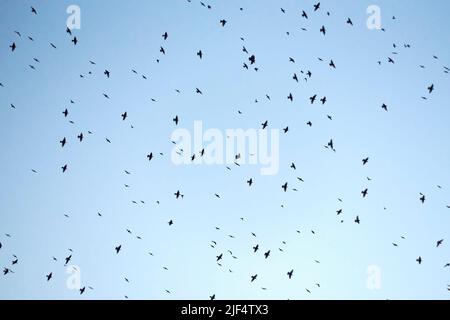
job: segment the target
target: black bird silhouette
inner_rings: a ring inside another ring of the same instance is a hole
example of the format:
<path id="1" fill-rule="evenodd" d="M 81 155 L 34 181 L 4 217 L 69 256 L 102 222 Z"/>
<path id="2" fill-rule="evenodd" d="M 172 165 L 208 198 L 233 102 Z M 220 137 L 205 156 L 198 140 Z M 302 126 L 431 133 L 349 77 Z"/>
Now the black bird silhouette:
<path id="1" fill-rule="evenodd" d="M 248 181 L 247 179 L 247 183 L 249 184 L 250 187 L 253 183 L 253 179 L 251 177 Z"/>
<path id="2" fill-rule="evenodd" d="M 313 94 L 313 96 L 309 98 L 311 102 L 312 105 L 315 101 L 317 97 L 316 93 L 314 96 Z"/>
<path id="3" fill-rule="evenodd" d="M 420 192 L 421 197 L 418 199 L 423 203 L 424 203 L 426 199 L 425 195 L 421 193 Z"/>
<path id="4" fill-rule="evenodd" d="M 184 196 L 185 195 L 181 194 L 179 190 L 175 193 L 174 194 L 176 197 L 177 200 L 181 195 L 182 199 Z"/>
<path id="5" fill-rule="evenodd" d="M 222 259 L 223 255 L 224 254 L 221 254 L 216 257 L 216 261 L 220 261 Z"/>
<path id="6" fill-rule="evenodd" d="M 267 120 L 260 125 L 262 125 L 262 129 L 265 129 L 268 125 L 268 121 Z"/>
<path id="7" fill-rule="evenodd" d="M 286 183 L 282 185 L 282 189 L 284 190 L 285 193 L 287 190 L 288 184 L 286 181 Z"/>
<path id="8" fill-rule="evenodd" d="M 383 110 L 388 111 L 388 109 L 387 105 L 383 103 L 381 107 L 383 108 L 381 109 L 385 109 Z"/>
<path id="9" fill-rule="evenodd" d="M 356 216 L 355 221 L 354 222 L 358 224 L 360 224 L 360 221 L 359 216 Z"/>
<path id="10" fill-rule="evenodd" d="M 269 249 L 268 251 L 264 253 L 265 259 L 266 259 L 270 256 L 270 252 L 271 252 Z"/>
<path id="11" fill-rule="evenodd" d="M 259 247 L 258 243 L 257 245 L 253 247 L 254 254 L 255 253 L 258 251 Z"/>
<path id="12" fill-rule="evenodd" d="M 365 165 L 368 163 L 369 160 L 369 157 L 366 158 L 362 160 L 364 166 Z"/>
<path id="13" fill-rule="evenodd" d="M 77 36 L 76 38 L 75 36 L 72 40 L 72 41 L 75 46 L 78 42 Z"/>
<path id="14" fill-rule="evenodd" d="M 321 33 L 323 33 L 323 35 L 326 35 L 326 31 L 325 26 L 322 26 L 320 30 Z"/>
<path id="15" fill-rule="evenodd" d="M 65 137 L 60 141 L 62 147 L 64 147 L 66 145 L 67 141 Z"/>
<path id="16" fill-rule="evenodd" d="M 37 14 L 37 13 L 36 9 L 32 6 L 31 7 L 31 12 L 35 14 L 36 16 Z"/>
<path id="17" fill-rule="evenodd" d="M 65 258 L 65 265 L 66 265 L 71 261 L 72 255 L 69 255 L 69 256 Z"/>
<path id="18" fill-rule="evenodd" d="M 366 197 L 368 193 L 368 189 L 366 187 L 366 189 L 361 192 L 361 193 L 363 196 L 364 199 Z"/>
<path id="19" fill-rule="evenodd" d="M 329 64 L 330 67 L 335 68 L 336 68 L 335 64 L 333 60 L 331 60 Z"/>
<path id="20" fill-rule="evenodd" d="M 351 25 L 352 27 L 353 25 L 353 23 L 351 19 L 349 17 L 347 20 L 347 24 Z"/>
<path id="21" fill-rule="evenodd" d="M 436 247 L 440 247 L 438 246 L 442 245 L 443 241 L 445 240 L 443 239 L 439 240 L 438 240 L 436 244 Z"/>
<path id="22" fill-rule="evenodd" d="M 289 95 L 287 97 L 288 100 L 293 101 L 293 97 L 292 93 L 289 93 Z"/>
<path id="23" fill-rule="evenodd" d="M 79 291 L 81 296 L 85 291 L 85 287 L 81 288 Z"/>
<path id="24" fill-rule="evenodd" d="M 53 273 L 49 273 L 47 276 L 46 274 L 47 282 L 51 280 L 53 275 L 51 274 Z"/>
<path id="25" fill-rule="evenodd" d="M 168 34 L 166 31 L 162 36 L 164 40 L 167 40 L 168 36 Z"/>
<path id="26" fill-rule="evenodd" d="M 83 139 L 84 138 L 83 133 L 81 133 L 76 137 L 78 138 L 81 143 Z"/>
<path id="27" fill-rule="evenodd" d="M 175 118 L 173 118 L 173 120 L 176 126 L 177 124 L 178 126 L 179 119 L 177 114 Z"/>
<path id="28" fill-rule="evenodd" d="M 148 160 L 151 161 L 153 157 L 153 153 L 151 153 L 147 155 Z"/>
<path id="29" fill-rule="evenodd" d="M 118 245 L 120 246 L 115 247 L 116 254 L 117 254 L 121 251 L 122 245 Z"/>
<path id="30" fill-rule="evenodd" d="M 223 28 L 227 22 L 225 19 L 221 19 L 223 20 L 220 20 L 220 24 L 221 24 Z"/>
<path id="31" fill-rule="evenodd" d="M 430 94 L 433 92 L 434 88 L 434 84 L 432 84 L 427 88 Z"/>
<path id="32" fill-rule="evenodd" d="M 328 147 L 335 152 L 337 151 L 334 149 L 334 143 L 332 138 L 328 143 L 327 146 Z"/>
<path id="33" fill-rule="evenodd" d="M 123 112 L 125 113 L 121 114 L 122 120 L 125 121 L 128 115 L 127 116 L 127 112 Z"/>
<path id="34" fill-rule="evenodd" d="M 287 272 L 287 274 L 290 280 L 292 278 L 294 270 L 292 269 L 291 271 Z"/>
<path id="35" fill-rule="evenodd" d="M 251 278 L 251 282 L 254 282 L 257 278 L 258 275 L 256 274 L 254 275 L 252 275 Z"/>
<path id="36" fill-rule="evenodd" d="M 105 69 L 104 74 L 108 77 L 106 78 L 110 78 L 110 71 L 106 70 Z"/>
<path id="37" fill-rule="evenodd" d="M 420 255 L 416 260 L 418 263 L 419 264 L 423 263 L 422 262 L 422 259 Z"/>
<path id="38" fill-rule="evenodd" d="M 14 41 L 10 46 L 12 52 L 13 51 L 16 49 L 16 45 Z"/>
<path id="39" fill-rule="evenodd" d="M 203 56 L 202 50 L 199 50 L 197 53 L 197 55 L 201 60 Z"/>
<path id="40" fill-rule="evenodd" d="M 65 165 L 61 167 L 63 173 L 67 171 L 68 166 L 66 163 Z"/>
<path id="41" fill-rule="evenodd" d="M 308 17 L 307 13 L 303 10 L 302 11 L 302 15 L 301 16 L 306 19 L 308 19 Z"/>
<path id="42" fill-rule="evenodd" d="M 161 46 L 159 51 L 164 55 L 165 55 L 165 49 Z"/>

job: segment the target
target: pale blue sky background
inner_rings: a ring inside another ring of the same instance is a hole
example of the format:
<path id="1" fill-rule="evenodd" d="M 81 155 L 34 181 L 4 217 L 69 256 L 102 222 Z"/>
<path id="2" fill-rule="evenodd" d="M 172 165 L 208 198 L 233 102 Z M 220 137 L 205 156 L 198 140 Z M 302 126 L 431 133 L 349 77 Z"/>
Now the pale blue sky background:
<path id="1" fill-rule="evenodd" d="M 321 10 L 313 14 L 313 1 L 206 1 L 213 10 L 202 7 L 198 1 L 24 1 L 0 0 L 0 83 L 0 192 L 0 267 L 11 267 L 13 253 L 20 259 L 10 275 L 0 277 L 0 299 L 79 299 L 79 293 L 67 289 L 63 260 L 73 248 L 73 263 L 81 269 L 82 285 L 92 286 L 81 299 L 123 299 L 206 299 L 215 292 L 217 299 L 449 299 L 450 268 L 442 268 L 450 259 L 449 245 L 450 206 L 449 79 L 442 66 L 450 66 L 448 11 L 448 1 L 321 1 Z M 262 122 L 269 119 L 269 128 L 289 127 L 289 134 L 281 136 L 279 174 L 261 177 L 258 166 L 233 167 L 231 171 L 222 166 L 173 166 L 169 156 L 173 146 L 170 141 L 175 114 L 180 117 L 180 127 L 192 130 L 194 121 L 202 119 L 204 128 L 259 128 Z M 81 7 L 81 30 L 73 31 L 80 43 L 74 47 L 65 31 L 66 7 L 72 3 Z M 384 32 L 366 29 L 366 8 L 373 3 L 380 7 Z M 366 270 L 372 264 L 381 269 L 381 290 L 368 290 Z M 249 57 L 242 52 L 242 44 L 255 56 L 259 72 L 243 70 L 241 65 Z M 309 82 L 294 83 L 291 76 L 310 69 L 313 75 Z M 308 97 L 315 94 L 329 98 L 326 105 L 309 105 Z M 300 191 L 283 193 L 280 186 L 287 181 Z M 336 144 L 336 154 L 322 147 L 332 138 Z M 215 264 L 215 256 L 224 252 L 223 268 Z M 173 193 L 180 189 L 185 195 L 184 200 L 175 200 Z M 430 96 L 425 89 L 433 82 L 436 89 Z M 65 136 L 69 142 L 62 150 L 58 142 Z M 428 197 L 424 206 L 419 201 L 420 191 Z M 326 65 L 331 58 L 338 67 L 334 71 Z M 82 131 L 86 139 L 80 144 L 75 137 Z M 131 68 L 148 77 L 146 81 L 131 72 Z M 113 248 L 122 243 L 123 251 L 117 256 Z M 145 157 L 150 151 L 156 156 L 150 164 Z M 53 271 L 54 279 L 47 284 L 45 275 Z M 69 171 L 62 175 L 60 167 L 67 162 Z M 360 191 L 369 188 L 368 198 L 362 199 Z M 301 19 L 301 10 L 307 11 L 311 19 Z M 328 29 L 325 37 L 318 31 L 323 24 Z M 195 54 L 201 48 L 205 58 L 200 61 Z M 286 272 L 294 268 L 294 277 L 288 281 Z M 124 123 L 119 116 L 127 110 L 129 117 Z M 14 41 L 18 47 L 12 54 L 8 46 Z M 103 75 L 104 68 L 112 71 L 110 80 Z M 369 156 L 369 164 L 363 168 L 360 160 Z M 251 177 L 255 180 L 251 189 L 244 182 Z M 65 120 L 61 112 L 68 107 L 70 116 Z M 270 249 L 272 255 L 266 261 L 262 253 Z M 379 107 L 383 102 L 389 106 L 388 114 Z M 258 243 L 261 249 L 255 255 L 251 248 Z M 36 7 L 38 16 L 30 13 L 30 4 Z M 424 261 L 420 266 L 414 261 L 420 254 Z M 387 56 L 394 57 L 395 65 L 387 64 Z M 250 284 L 250 276 L 257 273 L 258 280 Z M 436 241 L 445 238 L 444 244 L 436 249 Z M 158 52 L 161 45 L 167 50 L 164 57 Z M 229 21 L 223 29 L 218 22 L 222 19 Z M 209 246 L 211 240 L 218 241 L 215 250 Z M 195 94 L 196 86 L 204 92 L 203 96 Z M 292 161 L 298 166 L 295 172 L 289 167 Z M 146 204 L 134 205 L 132 201 L 144 200 Z M 292 91 L 294 103 L 285 98 Z M 345 210 L 341 217 L 335 216 L 338 209 Z M 352 223 L 358 214 L 362 224 Z M 345 23 L 350 16 L 355 27 Z M 232 250 L 237 260 L 232 259 L 227 250 Z M 176 223 L 170 227 L 166 224 L 171 218 Z M 296 177 L 301 176 L 306 182 L 298 183 Z M 167 30 L 167 42 L 160 36 Z M 311 119 L 312 129 L 304 124 Z"/>

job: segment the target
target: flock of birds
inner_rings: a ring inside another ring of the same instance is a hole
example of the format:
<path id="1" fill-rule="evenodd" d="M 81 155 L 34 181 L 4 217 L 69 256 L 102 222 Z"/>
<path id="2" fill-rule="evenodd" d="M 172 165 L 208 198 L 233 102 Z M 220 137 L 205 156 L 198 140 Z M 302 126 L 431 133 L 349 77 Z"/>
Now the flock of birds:
<path id="1" fill-rule="evenodd" d="M 261 67 L 257 65 L 257 57 L 243 45 L 241 50 L 247 57 L 242 63 L 242 69 L 258 72 Z M 251 232 L 254 242 L 247 247 L 250 254 L 262 254 L 266 260 L 271 258 L 271 249 L 260 250 L 264 246 L 258 242 L 256 233 Z M 322 4 L 318 2 L 311 7 L 299 11 L 301 19 L 308 21 L 311 17 L 324 9 Z M 302 70 L 294 73 L 290 77 L 297 83 L 301 81 L 307 82 L 314 76 L 311 70 Z M 23 36 L 20 31 L 12 30 L 17 38 L 8 45 L 12 54 L 22 49 Z M 15 276 L 15 266 L 21 262 L 17 256 L 13 255 L 9 264 L 3 267 L 3 276 Z M 324 106 L 327 102 L 327 96 L 314 93 L 309 96 L 308 100 L 311 105 L 318 103 Z M 163 32 L 161 36 L 162 43 L 159 50 L 160 57 L 155 60 L 157 64 L 166 53 L 163 42 L 170 41 L 170 34 Z M 373 62 L 379 65 L 386 63 L 395 65 L 398 52 L 393 51 L 391 56 L 386 57 L 385 62 L 381 61 Z M 73 34 L 75 30 L 65 29 L 69 40 L 73 46 L 77 46 L 80 40 Z M 121 243 L 111 244 L 111 251 L 119 256 L 126 247 Z M 280 185 L 280 192 L 299 191 L 286 181 Z M 303 26 L 302 31 L 316 32 L 322 36 L 327 36 L 327 27 L 323 24 L 319 30 L 309 30 Z M 334 141 L 331 139 L 324 144 L 324 148 L 333 152 L 338 152 Z M 218 266 L 222 266 L 227 253 L 221 252 L 214 256 Z M 149 152 L 143 160 L 150 162 L 157 156 L 164 157 L 164 153 Z M 295 279 L 296 271 L 292 268 L 281 272 L 287 279 Z M 84 142 L 86 135 L 94 135 L 94 130 L 80 133 L 75 137 L 80 143 Z M 182 190 L 174 190 L 173 198 L 180 201 L 186 196 Z M 431 81 L 424 91 L 430 95 L 435 94 L 436 86 Z M 69 248 L 69 253 L 63 260 L 65 267 L 71 262 L 74 254 L 73 250 Z M 41 276 L 43 281 L 51 282 L 55 271 L 50 269 L 47 274 Z M 203 157 L 206 149 L 201 149 L 190 156 L 192 162 L 198 157 Z M 101 73 L 108 79 L 114 75 L 110 68 L 102 68 Z M 224 18 L 217 21 L 217 27 L 226 28 L 230 22 Z M 248 275 L 248 281 L 252 283 L 261 279 L 258 273 Z M 70 138 L 64 137 L 59 141 L 61 148 L 67 148 Z M 351 17 L 345 17 L 342 22 L 349 27 L 355 27 Z M 117 115 L 118 121 L 128 121 L 128 111 Z M 63 119 L 68 119 L 71 113 L 70 107 L 61 111 Z M 61 165 L 60 169 L 63 174 L 70 170 L 70 162 Z M 339 65 L 331 58 L 327 63 L 330 69 L 336 69 Z M 94 290 L 93 286 L 82 286 L 79 290 L 80 295 L 86 294 L 86 289 Z M 425 194 L 419 192 L 418 203 L 424 204 L 427 199 Z M 255 181 L 254 177 L 247 177 L 245 181 L 248 187 L 252 187 Z M 369 197 L 370 191 L 368 187 L 360 191 L 362 198 Z M 286 100 L 293 102 L 296 98 L 292 92 L 286 92 Z M 29 69 L 36 70 L 35 64 L 40 64 L 39 58 L 34 58 L 33 63 L 29 65 Z M 178 115 L 174 115 L 172 121 L 175 127 L 182 121 Z M 205 54 L 202 50 L 198 50 L 194 58 L 202 60 Z M 144 81 L 149 77 L 131 68 L 132 73 L 140 76 Z M 382 102 L 380 106 L 380 111 L 389 112 L 389 106 Z M 436 247 L 439 248 L 445 244 L 445 239 L 436 239 Z M 370 158 L 365 156 L 361 161 L 361 166 L 368 166 Z M 269 126 L 269 120 L 264 120 L 261 124 L 261 129 L 266 130 Z M 2 90 L 8 90 L 8 83 L 6 78 L 0 85 Z M 33 16 L 39 15 L 39 11 L 35 7 L 31 7 L 30 11 Z M 203 95 L 203 90 L 199 88 L 193 88 L 194 94 Z M 416 259 L 417 264 L 423 264 L 424 258 L 419 254 Z M 99 71 L 90 71 L 86 74 L 79 74 L 80 79 Z M 200 5 L 212 11 L 212 6 L 200 1 Z M 360 216 L 356 215 L 353 220 L 356 225 L 361 223 Z M 170 227 L 177 223 L 172 219 L 168 219 L 166 224 Z M 239 166 L 240 154 L 236 154 L 234 165 Z M 209 246 L 214 249 L 218 244 L 216 240 L 212 240 Z M 108 93 L 102 91 L 101 95 L 106 99 L 112 99 Z M 233 259 L 239 259 L 232 251 L 228 250 L 229 256 Z M 96 61 L 89 61 L 90 66 L 94 69 L 98 66 Z M 59 48 L 53 43 L 48 43 L 49 47 L 55 51 Z M 4 240 L 0 244 L 0 257 L 5 243 L 10 242 Z M 294 58 L 287 56 L 288 61 L 293 64 L 297 63 Z M 450 70 L 447 66 L 443 66 L 443 72 L 448 74 Z M 338 209 L 335 215 L 339 216 L 343 214 L 343 209 Z M 32 168 L 31 173 L 39 175 L 39 170 Z M 282 129 L 284 134 L 289 133 L 289 126 Z M 309 127 L 314 126 L 311 120 L 304 124 Z M 296 171 L 296 164 L 292 163 L 289 168 Z M 180 148 L 177 153 L 182 157 L 184 150 Z M 402 46 L 407 49 L 411 48 L 410 44 L 406 43 Z M 36 41 L 32 36 L 27 36 L 28 41 Z M 313 288 L 305 288 L 306 293 L 311 293 Z M 297 177 L 298 182 L 304 182 L 303 177 Z M 216 198 L 221 198 L 220 193 L 213 193 Z M 106 136 L 105 142 L 111 144 L 111 140 Z M 16 105 L 12 102 L 9 107 L 16 109 Z M 134 234 L 130 229 L 126 229 L 127 234 Z M 313 287 L 320 288 L 320 283 L 315 283 Z M 216 295 L 212 293 L 209 299 L 215 299 Z M 125 175 L 131 175 L 130 171 L 124 170 Z M 271 96 L 266 94 L 265 98 L 271 101 Z M 450 268 L 450 263 L 446 263 L 443 267 Z M 281 14 L 286 14 L 286 10 L 281 8 Z M 327 115 L 328 120 L 333 120 L 332 115 Z M 424 95 L 422 99 L 427 100 L 430 96 Z M 12 234 L 6 234 L 5 238 L 11 238 Z M 52 257 L 53 261 L 58 262 L 58 258 Z M 392 48 L 396 49 L 398 45 L 394 43 Z M 165 293 L 170 294 L 170 290 L 166 288 Z M 438 60 L 438 56 L 433 56 L 433 60 Z M 424 69 L 426 65 L 420 65 L 418 67 Z M 180 89 L 175 89 L 176 93 L 181 93 Z M 392 243 L 393 246 L 398 247 L 398 243 Z M 71 105 L 75 104 L 74 100 L 70 100 Z M 265 287 L 260 288 L 264 291 L 269 289 Z M 130 188 L 129 184 L 125 184 L 125 188 Z M 102 213 L 98 212 L 98 216 L 102 218 Z M 450 283 L 446 288 L 450 292 Z M 325 11 L 327 16 L 330 16 L 330 12 Z M 315 263 L 319 264 L 321 262 L 315 259 Z M 124 277 L 125 281 L 129 283 L 129 279 Z M 242 114 L 242 110 L 238 110 L 238 114 Z M 229 170 L 233 169 L 229 166 L 225 167 Z M 371 177 L 367 177 L 367 181 L 371 181 Z M 315 230 L 311 230 L 311 234 L 315 234 Z M 317 58 L 323 63 L 323 58 Z M 65 218 L 71 218 L 66 213 Z M 235 272 L 229 268 L 230 273 Z M 239 9 L 244 12 L 244 7 Z M 450 205 L 445 206 L 450 210 Z M 141 236 L 135 237 L 142 240 Z M 187 0 L 190 4 L 193 0 Z M 133 201 L 136 205 L 139 201 Z M 277 248 L 282 252 L 283 248 Z M 245 39 L 241 38 L 243 44 Z M 70 120 L 71 125 L 75 123 Z M 338 202 L 343 202 L 341 198 Z M 139 200 L 144 204 L 144 200 Z M 219 231 L 219 227 L 214 227 Z M 235 237 L 230 234 L 230 238 Z M 287 244 L 283 240 L 283 245 Z M 126 299 L 129 295 L 124 295 Z M 382 32 L 386 31 L 383 27 Z M 295 231 L 300 234 L 299 230 Z"/>

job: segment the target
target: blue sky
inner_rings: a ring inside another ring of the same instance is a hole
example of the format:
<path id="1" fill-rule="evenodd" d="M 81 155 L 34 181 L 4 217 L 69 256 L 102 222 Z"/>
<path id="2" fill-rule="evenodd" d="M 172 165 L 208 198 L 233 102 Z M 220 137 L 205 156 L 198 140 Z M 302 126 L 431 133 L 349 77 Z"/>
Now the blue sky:
<path id="1" fill-rule="evenodd" d="M 321 1 L 321 9 L 313 13 L 314 1 L 204 1 L 213 7 L 209 10 L 196 1 L 24 1 L 0 0 L 0 92 L 0 243 L 0 267 L 11 268 L 15 273 L 0 277 L 0 299 L 124 299 L 206 299 L 214 293 L 218 299 L 449 299 L 450 268 L 442 268 L 450 259 L 448 242 L 450 218 L 450 152 L 446 142 L 450 136 L 449 79 L 443 68 L 450 65 L 450 54 L 446 40 L 450 30 L 446 14 L 450 8 L 448 1 Z M 174 165 L 171 160 L 171 133 L 178 128 L 193 130 L 195 120 L 201 120 L 205 129 L 259 129 L 262 122 L 269 120 L 269 129 L 289 128 L 289 132 L 280 136 L 280 171 L 274 176 L 260 176 L 259 166 L 244 165 L 227 170 L 224 165 Z M 81 270 L 81 285 L 94 287 L 83 295 L 67 288 L 64 261 L 70 247 L 73 251 L 71 263 Z M 81 8 L 81 29 L 73 31 L 79 42 L 75 47 L 66 33 L 67 6 L 75 4 Z M 385 32 L 366 28 L 368 5 L 379 5 Z M 367 289 L 368 266 L 379 266 L 381 283 L 379 290 Z M 255 55 L 258 72 L 241 68 L 250 56 L 242 52 L 242 45 Z M 309 82 L 291 80 L 300 70 L 313 72 Z M 308 98 L 314 94 L 328 97 L 326 105 L 310 104 Z M 322 147 L 332 138 L 335 144 L 336 154 Z M 222 267 L 216 264 L 215 256 L 224 253 Z M 172 193 L 181 190 L 185 197 L 177 201 Z M 80 144 L 75 137 L 82 131 L 86 139 Z M 281 185 L 287 181 L 291 190 L 282 193 Z M 65 136 L 69 142 L 63 149 L 58 142 Z M 369 197 L 362 199 L 360 192 L 368 187 Z M 293 268 L 295 274 L 290 281 L 285 273 Z M 323 24 L 328 31 L 325 37 L 318 31 Z M 177 127 L 171 120 L 176 114 L 181 120 Z M 156 156 L 149 164 L 146 156 L 150 151 Z M 60 167 L 67 163 L 70 169 L 62 175 Z M 428 197 L 424 205 L 419 200 L 420 192 Z M 433 83 L 436 91 L 428 95 L 427 87 Z M 113 249 L 121 243 L 123 250 L 117 255 Z M 8 46 L 14 41 L 18 47 L 13 53 Z M 201 61 L 195 54 L 199 49 L 205 54 Z M 14 254 L 20 259 L 17 265 L 11 266 Z M 251 176 L 255 183 L 250 189 L 246 182 Z M 271 255 L 266 261 L 262 253 L 271 249 Z M 301 18 L 302 9 L 310 15 L 308 20 Z M 255 254 L 251 248 L 258 243 L 261 250 Z M 445 239 L 443 245 L 436 249 L 436 240 Z M 109 79 L 102 73 L 106 68 L 112 72 Z M 420 255 L 424 262 L 419 266 L 414 260 Z M 257 282 L 249 282 L 252 274 L 258 274 Z M 290 92 L 294 95 L 293 103 L 285 99 Z M 125 111 L 129 114 L 125 122 L 119 116 Z M 53 280 L 46 282 L 45 275 L 52 272 Z M 66 107 L 70 113 L 66 119 L 61 113 Z M 365 167 L 360 160 L 367 157 L 371 158 Z M 389 112 L 381 110 L 382 103 L 388 104 Z M 227 19 L 225 27 L 219 26 L 220 19 Z M 337 68 L 327 66 L 332 58 Z M 203 95 L 195 94 L 195 88 L 201 88 Z M 161 36 L 166 31 L 169 36 L 165 42 Z M 39 14 L 30 13 L 31 4 Z M 345 23 L 350 16 L 353 28 Z M 386 63 L 391 56 L 396 64 Z M 359 215 L 361 224 L 352 221 Z M 158 52 L 162 45 L 167 54 Z"/>

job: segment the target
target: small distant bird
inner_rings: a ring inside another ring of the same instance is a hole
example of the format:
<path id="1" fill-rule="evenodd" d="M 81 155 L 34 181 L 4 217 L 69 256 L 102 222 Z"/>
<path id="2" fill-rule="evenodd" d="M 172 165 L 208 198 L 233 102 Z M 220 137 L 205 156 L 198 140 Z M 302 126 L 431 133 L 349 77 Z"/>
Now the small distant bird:
<path id="1" fill-rule="evenodd" d="M 315 11 L 319 10 L 320 6 L 320 2 L 318 2 L 318 3 L 314 5 L 314 11 Z"/>
<path id="2" fill-rule="evenodd" d="M 116 254 L 117 254 L 121 251 L 122 245 L 118 245 L 120 246 L 115 247 Z"/>
<path id="3" fill-rule="evenodd" d="M 77 36 L 76 38 L 75 36 L 72 40 L 72 41 L 75 46 L 78 42 Z"/>
<path id="4" fill-rule="evenodd" d="M 255 281 L 257 278 L 257 274 L 253 275 L 251 277 L 251 282 Z"/>
<path id="5" fill-rule="evenodd" d="M 13 51 L 16 49 L 16 45 L 14 41 L 9 47 L 10 47 L 12 52 Z"/>
<path id="6" fill-rule="evenodd" d="M 221 24 L 223 28 L 227 22 L 225 19 L 221 19 L 223 20 L 220 20 L 220 24 Z"/>
<path id="7" fill-rule="evenodd" d="M 293 274 L 293 270 L 294 272 L 293 268 L 291 271 L 287 272 L 287 274 L 290 280 L 292 278 Z"/>
<path id="8" fill-rule="evenodd" d="M 164 40 L 167 40 L 168 36 L 168 34 L 166 31 L 162 36 Z"/>
<path id="9" fill-rule="evenodd" d="M 127 112 L 123 112 L 125 113 L 121 114 L 122 120 L 125 121 L 128 115 L 127 116 Z"/>
<path id="10" fill-rule="evenodd" d="M 420 192 L 421 197 L 418 199 L 423 203 L 424 203 L 426 199 L 425 195 L 421 193 Z"/>
<path id="11" fill-rule="evenodd" d="M 422 262 L 422 259 L 420 255 L 416 260 L 418 263 L 419 264 L 423 263 Z"/>
<path id="12" fill-rule="evenodd" d="M 32 6 L 31 7 L 31 12 L 35 14 L 36 16 L 37 14 L 37 13 L 36 9 Z"/>
<path id="13" fill-rule="evenodd" d="M 51 274 L 53 273 L 49 273 L 47 276 L 46 274 L 47 282 L 51 280 L 53 275 Z"/>
<path id="14" fill-rule="evenodd" d="M 361 193 L 363 196 L 364 199 L 366 197 L 368 193 L 368 189 L 366 187 L 366 189 L 361 192 Z"/>

